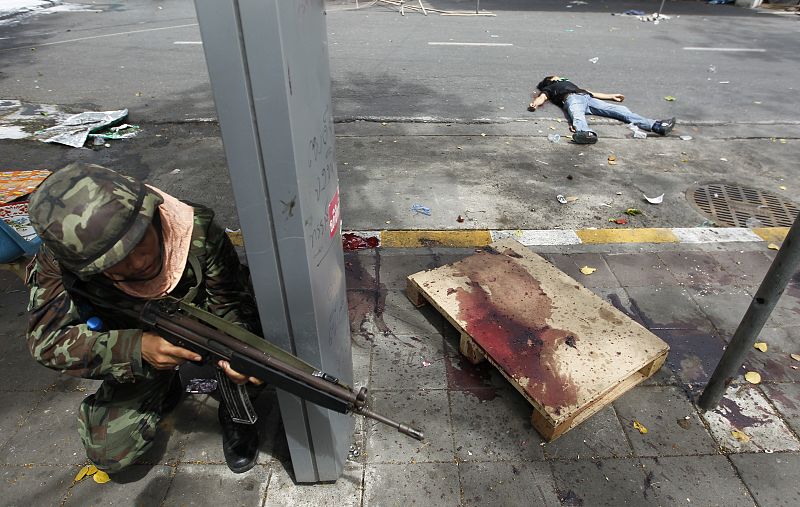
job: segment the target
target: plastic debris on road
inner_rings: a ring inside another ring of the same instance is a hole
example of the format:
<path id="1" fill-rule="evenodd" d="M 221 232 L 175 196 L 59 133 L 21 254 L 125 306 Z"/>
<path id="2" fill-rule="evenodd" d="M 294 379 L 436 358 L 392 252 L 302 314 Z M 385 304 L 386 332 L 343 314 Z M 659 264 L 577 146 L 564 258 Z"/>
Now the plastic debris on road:
<path id="1" fill-rule="evenodd" d="M 96 144 L 97 139 L 106 140 L 116 140 L 127 139 L 135 136 L 140 131 L 140 127 L 136 125 L 131 125 L 127 123 L 116 127 L 112 127 L 105 131 L 89 134 L 89 137 L 94 139 Z"/>
<path id="2" fill-rule="evenodd" d="M 412 205 L 410 209 L 413 213 L 418 214 L 422 214 L 427 216 L 431 216 L 431 212 L 430 208 L 420 204 L 416 203 Z"/>
<path id="3" fill-rule="evenodd" d="M 651 198 L 646 195 L 643 194 L 644 198 L 646 199 L 648 203 L 655 205 L 660 204 L 664 201 L 663 200 L 665 194 L 662 193 L 662 194 L 656 197 Z"/>
<path id="4" fill-rule="evenodd" d="M 647 133 L 639 128 L 639 127 L 633 124 L 630 124 L 629 129 L 632 130 L 634 139 L 646 139 L 647 137 Z"/>
<path id="5" fill-rule="evenodd" d="M 671 102 L 676 100 L 677 99 L 673 96 L 666 96 L 665 95 L 664 100 L 669 101 Z"/>
<path id="6" fill-rule="evenodd" d="M 562 195 L 560 194 L 556 196 L 557 201 L 562 204 L 566 204 L 568 202 L 566 198 Z"/>
<path id="7" fill-rule="evenodd" d="M 106 127 L 112 126 L 124 120 L 128 114 L 128 109 L 115 111 L 85 112 L 70 116 L 57 125 L 35 133 L 34 138 L 46 143 L 56 143 L 78 148 L 83 147 L 91 133 L 95 133 Z"/>
<path id="8" fill-rule="evenodd" d="M 588 61 L 594 64 L 598 63 L 599 59 L 599 57 L 592 57 L 594 58 L 590 58 Z"/>
<path id="9" fill-rule="evenodd" d="M 617 163 L 617 159 L 615 155 L 611 155 L 607 157 L 608 165 L 616 165 Z"/>
<path id="10" fill-rule="evenodd" d="M 552 143 L 559 143 L 560 139 L 560 135 L 558 134 L 552 134 L 548 135 L 548 140 Z"/>
<path id="11" fill-rule="evenodd" d="M 619 225 L 624 225 L 628 224 L 628 220 L 624 218 L 615 218 L 617 219 L 612 218 L 608 221 Z"/>
<path id="12" fill-rule="evenodd" d="M 693 137 L 689 135 L 683 135 L 679 136 L 679 138 L 684 141 L 689 141 L 693 139 Z"/>

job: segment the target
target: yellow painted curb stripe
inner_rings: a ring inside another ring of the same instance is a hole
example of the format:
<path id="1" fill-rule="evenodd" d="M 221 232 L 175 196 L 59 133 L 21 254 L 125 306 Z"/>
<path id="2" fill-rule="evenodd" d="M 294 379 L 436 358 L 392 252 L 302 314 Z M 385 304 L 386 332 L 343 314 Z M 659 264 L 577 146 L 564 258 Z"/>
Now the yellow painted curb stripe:
<path id="1" fill-rule="evenodd" d="M 768 242 L 782 242 L 788 234 L 789 228 L 787 227 L 770 227 L 768 228 L 753 228 L 752 231 L 763 239 Z"/>
<path id="2" fill-rule="evenodd" d="M 577 230 L 576 233 L 582 243 L 587 244 L 626 243 L 678 243 L 679 239 L 670 229 L 662 228 L 646 228 L 644 229 L 591 229 Z"/>
<path id="3" fill-rule="evenodd" d="M 394 231 L 381 231 L 381 246 L 392 248 L 441 247 L 473 247 L 489 245 L 492 241 L 489 230 L 468 230 L 444 231 L 394 230 Z"/>

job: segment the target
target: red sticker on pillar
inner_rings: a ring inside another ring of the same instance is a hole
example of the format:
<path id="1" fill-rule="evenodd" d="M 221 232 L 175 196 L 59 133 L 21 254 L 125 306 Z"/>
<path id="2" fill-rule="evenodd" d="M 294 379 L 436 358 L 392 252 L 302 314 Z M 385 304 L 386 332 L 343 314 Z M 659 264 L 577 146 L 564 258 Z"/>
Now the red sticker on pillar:
<path id="1" fill-rule="evenodd" d="M 340 213 L 339 190 L 337 185 L 337 189 L 333 197 L 328 206 L 328 211 L 330 234 L 331 239 L 335 234 L 339 226 L 340 220 Z"/>

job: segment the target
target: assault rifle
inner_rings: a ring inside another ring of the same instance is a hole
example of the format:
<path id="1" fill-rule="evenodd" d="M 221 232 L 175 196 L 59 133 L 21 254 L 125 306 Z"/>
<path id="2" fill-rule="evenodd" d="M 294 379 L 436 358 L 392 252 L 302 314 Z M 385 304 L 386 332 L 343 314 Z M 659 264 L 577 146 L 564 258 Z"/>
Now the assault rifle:
<path id="1" fill-rule="evenodd" d="M 148 327 L 175 345 L 191 350 L 203 356 L 203 362 L 221 359 L 228 361 L 233 369 L 248 376 L 252 376 L 322 407 L 341 413 L 353 413 L 376 420 L 418 440 L 424 440 L 424 434 L 419 430 L 374 412 L 367 406 L 367 388 L 361 388 L 358 392 L 335 377 L 318 370 L 302 360 L 241 327 L 172 297 L 145 302 L 137 316 L 134 310 L 116 308 L 140 320 Z M 220 391 L 232 416 L 240 422 L 255 422 L 253 409 L 245 388 L 220 379 Z"/>

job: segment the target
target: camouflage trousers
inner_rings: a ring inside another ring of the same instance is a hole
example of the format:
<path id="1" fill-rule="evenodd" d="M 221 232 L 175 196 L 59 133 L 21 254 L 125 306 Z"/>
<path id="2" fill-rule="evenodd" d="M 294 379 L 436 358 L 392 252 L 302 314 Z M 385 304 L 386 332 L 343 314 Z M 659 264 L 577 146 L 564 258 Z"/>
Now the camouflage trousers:
<path id="1" fill-rule="evenodd" d="M 151 447 L 156 434 L 157 426 L 163 415 L 163 405 L 169 394 L 174 381 L 180 381 L 176 371 L 154 372 L 146 377 L 137 377 L 136 382 L 128 383 L 121 383 L 111 380 L 104 381 L 96 393 L 86 398 L 80 406 L 78 430 L 89 459 L 100 469 L 110 473 L 118 472 L 138 459 Z"/>

